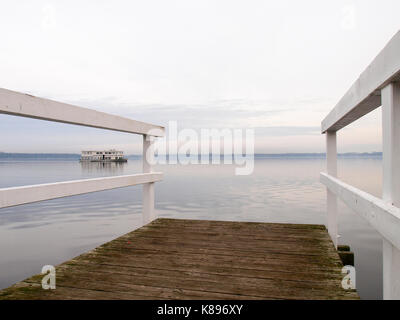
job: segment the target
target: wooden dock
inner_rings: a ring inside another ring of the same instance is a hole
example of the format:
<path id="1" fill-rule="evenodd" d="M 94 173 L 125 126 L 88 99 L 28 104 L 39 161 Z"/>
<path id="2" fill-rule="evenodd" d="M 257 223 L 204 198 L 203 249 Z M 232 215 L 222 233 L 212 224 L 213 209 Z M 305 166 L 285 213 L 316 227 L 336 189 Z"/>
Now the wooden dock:
<path id="1" fill-rule="evenodd" d="M 341 286 L 342 276 L 341 271 L 343 266 L 325 227 L 320 225 L 302 225 L 188 220 L 158 219 L 152 223 L 79 256 L 56 267 L 56 290 L 44 290 L 41 285 L 42 275 L 34 276 L 6 289 L 0 291 L 0 299 L 360 299 L 355 291 L 345 291 Z"/>

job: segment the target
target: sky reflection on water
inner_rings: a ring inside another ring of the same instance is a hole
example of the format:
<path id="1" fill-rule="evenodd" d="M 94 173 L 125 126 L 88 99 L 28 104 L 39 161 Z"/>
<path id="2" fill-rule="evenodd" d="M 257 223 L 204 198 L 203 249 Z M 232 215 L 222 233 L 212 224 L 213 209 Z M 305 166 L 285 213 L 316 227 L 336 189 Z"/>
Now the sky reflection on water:
<path id="1" fill-rule="evenodd" d="M 164 172 L 164 181 L 156 184 L 156 208 L 160 217 L 292 223 L 311 223 L 324 224 L 326 219 L 325 189 L 319 182 L 319 172 L 324 170 L 325 159 L 281 159 L 256 159 L 254 173 L 249 176 L 235 176 L 233 165 L 170 165 L 158 166 L 155 170 Z M 0 210 L 0 288 L 8 286 L 33 274 L 39 273 L 43 264 L 55 265 L 141 226 L 141 186 L 125 188 L 47 201 Z M 106 176 L 137 173 L 141 171 L 141 160 L 131 160 L 126 164 L 80 163 L 76 161 L 42 161 L 0 162 L 0 187 L 7 187 Z M 358 290 L 362 298 L 375 299 L 382 298 L 382 279 L 381 238 L 368 224 L 340 202 L 339 243 L 350 245 L 355 254 Z M 377 158 L 339 159 L 339 175 L 343 180 L 376 196 L 381 195 L 381 160 Z"/>

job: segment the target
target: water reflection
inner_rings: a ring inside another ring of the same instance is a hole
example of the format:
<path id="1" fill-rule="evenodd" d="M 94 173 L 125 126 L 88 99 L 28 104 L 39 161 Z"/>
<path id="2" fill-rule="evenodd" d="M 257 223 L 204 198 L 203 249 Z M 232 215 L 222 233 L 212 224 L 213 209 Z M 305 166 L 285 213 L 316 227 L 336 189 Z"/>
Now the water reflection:
<path id="1" fill-rule="evenodd" d="M 156 206 L 159 216 L 168 217 L 224 220 L 324 224 L 326 220 L 326 190 L 319 182 L 319 172 L 325 169 L 325 159 L 256 159 L 254 175 L 246 176 L 234 176 L 234 165 L 176 165 L 156 166 L 155 170 L 164 172 L 164 181 L 156 184 Z M 140 226 L 141 222 L 141 186 L 124 188 L 77 196 L 10 208 L 0 209 L 0 289 L 36 273 L 40 273 L 41 267 L 46 264 L 56 265 Z M 81 163 L 77 161 L 37 161 L 0 163 L 0 186 L 3 187 L 137 173 L 142 172 L 141 160 L 129 160 L 129 163 Z M 381 238 L 366 222 L 341 203 L 339 223 L 340 243 L 350 245 L 355 254 L 358 290 L 362 298 L 382 298 L 382 279 Z M 377 196 L 381 195 L 381 159 L 339 159 L 339 177 L 345 181 Z"/>
<path id="2" fill-rule="evenodd" d="M 96 174 L 100 173 L 102 174 L 107 173 L 107 175 L 122 175 L 124 172 L 124 166 L 128 163 L 118 162 L 97 162 L 81 161 L 80 163 L 82 171 L 85 174 Z"/>

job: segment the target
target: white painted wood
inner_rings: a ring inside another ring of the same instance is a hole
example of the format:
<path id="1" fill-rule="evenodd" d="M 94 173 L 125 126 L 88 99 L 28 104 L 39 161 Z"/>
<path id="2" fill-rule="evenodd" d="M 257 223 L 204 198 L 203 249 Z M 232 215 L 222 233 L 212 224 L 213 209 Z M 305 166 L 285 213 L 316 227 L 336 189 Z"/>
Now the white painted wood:
<path id="1" fill-rule="evenodd" d="M 145 225 L 151 222 L 156 219 L 154 202 L 155 204 L 155 193 L 154 189 L 155 187 L 154 183 L 147 183 L 143 185 L 143 225 Z"/>
<path id="2" fill-rule="evenodd" d="M 338 218 L 337 199 L 336 195 L 327 188 L 327 226 L 329 234 L 336 248 L 338 243 Z M 332 176 L 337 177 L 337 141 L 336 132 L 330 132 L 329 130 L 326 134 L 326 149 L 327 173 Z"/>
<path id="3" fill-rule="evenodd" d="M 399 274 L 400 270 L 400 250 L 394 246 L 391 242 L 383 238 L 383 298 L 386 300 L 400 300 L 400 278 Z"/>
<path id="4" fill-rule="evenodd" d="M 326 186 L 346 204 L 353 210 L 367 220 L 367 222 L 385 238 L 397 248 L 400 248 L 400 209 L 383 200 L 373 196 L 365 192 L 347 184 L 325 173 L 320 173 L 320 182 Z"/>
<path id="5" fill-rule="evenodd" d="M 150 182 L 143 185 L 143 225 L 147 224 L 156 219 L 154 205 L 155 200 L 154 189 L 154 183 Z M 152 137 L 144 135 L 143 138 L 143 173 L 151 173 L 153 169 L 152 165 L 154 162 L 154 148 L 153 144 L 154 142 Z"/>
<path id="6" fill-rule="evenodd" d="M 107 177 L 52 183 L 26 186 L 6 188 L 0 189 L 0 208 L 15 206 L 25 204 L 47 200 L 71 196 L 88 193 L 125 187 L 142 184 L 147 184 L 163 180 L 162 179 L 163 175 L 162 173 L 152 172 L 152 173 Z"/>
<path id="7" fill-rule="evenodd" d="M 337 137 L 336 132 L 332 132 L 328 131 L 326 134 L 326 145 L 327 169 L 327 173 L 335 177 L 337 176 Z"/>
<path id="8" fill-rule="evenodd" d="M 382 116 L 383 158 L 383 191 L 382 195 L 383 199 L 393 204 L 398 207 L 400 207 L 400 83 L 391 83 L 382 90 Z"/>
<path id="9" fill-rule="evenodd" d="M 12 115 L 45 120 L 91 127 L 111 130 L 130 133 L 160 136 L 164 136 L 164 128 L 162 127 L 122 117 L 72 105 L 58 102 L 0 88 L 0 113 Z"/>
<path id="10" fill-rule="evenodd" d="M 335 107 L 322 122 L 321 129 L 323 133 L 327 132 L 327 153 L 333 153 L 333 138 L 332 140 L 331 151 L 328 134 L 337 131 L 382 105 L 383 145 L 383 200 L 379 199 L 346 184 L 336 179 L 336 163 L 328 164 L 328 174 L 321 173 L 321 182 L 327 186 L 330 192 L 337 195 L 350 207 L 365 218 L 383 237 L 383 269 L 384 299 L 400 299 L 400 179 L 400 46 L 400 32 L 398 32 L 353 85 Z M 328 211 L 335 207 L 333 197 L 328 193 Z M 328 222 L 328 226 L 334 223 L 333 220 Z"/>
<path id="11" fill-rule="evenodd" d="M 342 128 L 363 116 L 381 105 L 380 89 L 385 87 L 389 83 L 400 79 L 400 32 L 398 32 L 360 76 L 331 112 L 327 116 L 322 122 L 321 129 L 323 133 L 327 131 L 336 131 Z"/>
<path id="12" fill-rule="evenodd" d="M 383 141 L 383 201 L 400 208 L 400 87 L 399 83 L 391 83 L 382 89 L 382 119 Z M 383 239 L 383 269 L 384 299 L 400 299 L 400 249 L 393 246 L 389 239 Z"/>

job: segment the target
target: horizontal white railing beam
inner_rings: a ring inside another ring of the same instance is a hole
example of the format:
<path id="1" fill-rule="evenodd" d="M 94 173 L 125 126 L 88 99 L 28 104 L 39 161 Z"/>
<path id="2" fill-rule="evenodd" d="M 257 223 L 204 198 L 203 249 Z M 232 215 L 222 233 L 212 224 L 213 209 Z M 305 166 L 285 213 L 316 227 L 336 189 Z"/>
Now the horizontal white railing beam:
<path id="1" fill-rule="evenodd" d="M 12 91 L 0 88 L 0 113 L 44 120 L 84 126 L 123 132 L 146 135 L 159 136 L 164 136 L 164 127 L 159 126 L 126 118 L 72 105 L 17 92 Z"/>
<path id="2" fill-rule="evenodd" d="M 321 127 L 322 133 L 329 131 L 337 131 L 365 115 L 375 109 L 381 106 L 381 94 L 380 90 L 389 83 L 400 80 L 400 32 L 398 32 L 374 60 L 360 76 L 331 112 L 327 116 L 322 122 Z"/>
<path id="3" fill-rule="evenodd" d="M 148 173 L 98 178 L 52 183 L 27 186 L 4 188 L 0 190 L 0 208 L 3 208 L 31 203 L 47 200 L 95 192 L 125 187 L 161 181 L 163 177 L 163 174 L 158 172 L 151 172 L 153 173 Z"/>
<path id="4" fill-rule="evenodd" d="M 335 194 L 346 204 L 353 210 L 367 220 L 371 226 L 396 247 L 400 249 L 400 209 L 382 200 L 354 187 L 347 184 L 325 173 L 320 173 L 320 182 L 325 185 L 329 190 Z"/>

